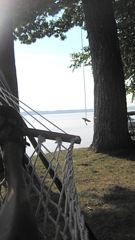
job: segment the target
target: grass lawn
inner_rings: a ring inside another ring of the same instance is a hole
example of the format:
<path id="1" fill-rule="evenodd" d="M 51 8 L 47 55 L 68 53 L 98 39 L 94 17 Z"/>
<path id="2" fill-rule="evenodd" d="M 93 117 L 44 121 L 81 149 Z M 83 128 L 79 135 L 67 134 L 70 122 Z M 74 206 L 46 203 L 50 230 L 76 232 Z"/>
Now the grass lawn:
<path id="1" fill-rule="evenodd" d="M 126 158 L 114 157 L 110 156 L 106 154 L 95 153 L 89 150 L 85 149 L 75 149 L 73 157 L 74 157 L 74 163 L 75 179 L 81 207 L 85 216 L 86 221 L 91 228 L 98 240 L 135 240 L 135 174 L 135 152 L 133 151 L 127 154 Z"/>
<path id="2" fill-rule="evenodd" d="M 116 157 L 110 156 L 106 154 L 96 153 L 85 148 L 80 149 L 74 149 L 73 155 L 74 169 L 74 174 L 80 205 L 85 217 L 86 222 L 90 227 L 97 239 L 98 240 L 135 240 L 135 174 L 135 149 L 130 152 L 126 153 L 124 158 L 120 157 Z M 41 165 L 39 168 L 39 175 L 44 176 L 45 168 Z M 1 181 L 3 178 L 3 173 L 0 177 Z"/>

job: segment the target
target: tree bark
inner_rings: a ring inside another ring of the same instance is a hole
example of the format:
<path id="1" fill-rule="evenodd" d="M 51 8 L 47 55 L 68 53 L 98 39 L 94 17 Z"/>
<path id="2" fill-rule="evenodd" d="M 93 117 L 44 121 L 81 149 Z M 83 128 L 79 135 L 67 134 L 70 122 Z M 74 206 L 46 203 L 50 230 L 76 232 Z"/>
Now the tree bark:
<path id="1" fill-rule="evenodd" d="M 8 0 L 0 0 L 0 86 L 1 86 L 7 89 L 7 91 L 8 91 L 18 99 L 18 88 L 17 82 L 16 69 L 15 63 L 14 48 L 13 28 L 12 27 L 12 13 L 14 5 L 14 1 Z M 3 171 L 3 168 L 2 159 L 0 156 L 0 171 Z M 0 100 L 3 104 L 4 103 L 2 99 Z M 12 101 L 10 104 L 12 105 Z M 17 99 L 17 104 L 18 102 L 18 100 Z"/>
<path id="2" fill-rule="evenodd" d="M 13 30 L 12 23 L 13 19 L 12 18 L 12 14 L 14 6 L 14 1 L 8 0 L 0 0 L 0 70 L 4 76 L 5 78 L 6 84 L 6 88 L 8 84 L 8 87 L 13 95 L 18 98 L 18 89 L 16 71 L 15 61 L 14 50 L 14 43 Z"/>
<path id="3" fill-rule="evenodd" d="M 111 0 L 82 0 L 83 4 L 88 35 L 89 42 L 91 51 L 92 62 L 94 81 L 94 134 L 92 143 L 91 148 L 98 152 L 106 152 L 131 146 L 131 140 L 128 132 L 127 117 L 126 93 L 125 90 L 124 77 L 122 63 L 118 39 L 117 34 L 117 29 L 114 17 L 112 4 Z"/>

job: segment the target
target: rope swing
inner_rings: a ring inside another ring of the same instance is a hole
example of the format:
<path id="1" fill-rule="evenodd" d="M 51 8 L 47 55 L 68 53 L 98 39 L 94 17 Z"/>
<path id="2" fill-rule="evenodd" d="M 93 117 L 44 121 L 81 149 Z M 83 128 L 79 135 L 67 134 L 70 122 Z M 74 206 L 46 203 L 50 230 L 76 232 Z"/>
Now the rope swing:
<path id="1" fill-rule="evenodd" d="M 84 90 L 84 97 L 85 111 L 85 117 L 82 118 L 84 121 L 87 126 L 88 121 L 89 122 L 91 122 L 87 117 L 87 102 L 86 98 L 87 100 L 86 93 L 86 81 L 85 74 L 85 70 L 84 61 L 82 64 L 83 76 Z M 81 29 L 81 39 L 82 53 L 84 53 L 83 39 L 82 28 Z"/>

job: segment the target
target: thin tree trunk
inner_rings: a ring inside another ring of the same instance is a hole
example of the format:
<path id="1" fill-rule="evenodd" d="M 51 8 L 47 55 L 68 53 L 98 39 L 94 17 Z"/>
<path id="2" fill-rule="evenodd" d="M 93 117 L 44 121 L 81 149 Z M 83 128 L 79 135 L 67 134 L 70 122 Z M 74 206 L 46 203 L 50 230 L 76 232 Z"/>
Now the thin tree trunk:
<path id="1" fill-rule="evenodd" d="M 7 0 L 0 0 L 0 70 L 4 76 L 6 81 L 6 84 L 10 89 L 13 95 L 18 98 L 18 89 L 16 71 L 15 61 L 14 50 L 14 40 L 13 36 L 12 17 L 12 13 L 14 5 L 13 2 L 15 1 Z"/>
<path id="2" fill-rule="evenodd" d="M 93 141 L 91 147 L 93 149 L 100 152 L 113 150 L 128 147 L 131 145 L 131 140 L 128 132 L 127 121 L 127 116 L 126 97 L 123 71 L 121 57 L 119 45 L 117 34 L 117 30 L 113 12 L 113 9 L 111 0 L 83 0 L 83 4 L 86 21 L 86 25 L 87 29 L 91 52 L 92 62 L 94 81 L 94 132 Z"/>

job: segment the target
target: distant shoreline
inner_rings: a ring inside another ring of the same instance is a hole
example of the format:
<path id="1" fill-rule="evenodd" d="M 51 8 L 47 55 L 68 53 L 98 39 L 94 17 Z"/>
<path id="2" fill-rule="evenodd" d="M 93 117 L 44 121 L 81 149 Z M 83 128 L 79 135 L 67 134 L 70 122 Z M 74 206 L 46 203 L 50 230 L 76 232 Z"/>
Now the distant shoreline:
<path id="1" fill-rule="evenodd" d="M 86 109 L 88 110 L 82 109 L 71 109 L 69 110 L 60 110 L 44 111 L 35 111 L 21 112 L 21 115 L 25 116 L 29 114 L 31 115 L 35 115 L 40 114 L 40 115 L 55 114 L 61 114 L 76 113 L 85 113 L 86 111 L 89 112 L 94 112 L 94 109 Z M 132 111 L 134 110 L 135 112 L 135 106 L 129 106 L 128 109 L 128 111 Z"/>
<path id="2" fill-rule="evenodd" d="M 46 111 L 34 111 L 22 112 L 20 113 L 24 116 L 30 114 L 30 115 L 34 115 L 41 114 L 39 115 L 52 114 L 61 114 L 76 113 L 80 113 L 85 112 L 85 109 L 77 109 L 73 110 L 60 110 Z M 87 112 L 92 112 L 95 110 L 91 109 L 87 109 Z"/>

